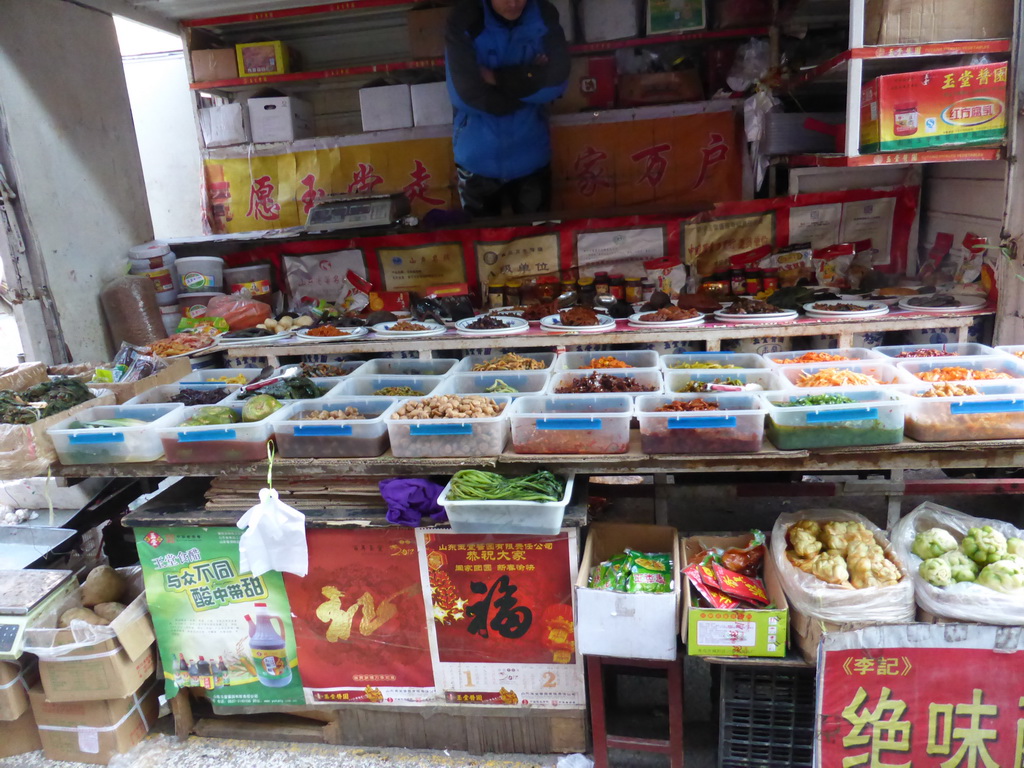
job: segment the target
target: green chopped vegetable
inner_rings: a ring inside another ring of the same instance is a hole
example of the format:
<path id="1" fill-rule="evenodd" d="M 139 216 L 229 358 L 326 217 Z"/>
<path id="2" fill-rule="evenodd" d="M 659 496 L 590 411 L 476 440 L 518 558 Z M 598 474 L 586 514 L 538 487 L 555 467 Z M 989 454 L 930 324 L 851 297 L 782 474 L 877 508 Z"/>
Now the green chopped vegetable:
<path id="1" fill-rule="evenodd" d="M 744 382 L 738 378 L 717 378 L 710 382 L 692 380 L 684 384 L 676 391 L 682 393 L 698 393 L 711 391 L 714 384 L 715 385 L 744 386 Z"/>
<path id="2" fill-rule="evenodd" d="M 261 421 L 283 407 L 280 401 L 268 394 L 259 394 L 245 402 L 242 411 L 242 422 L 247 423 Z"/>
<path id="3" fill-rule="evenodd" d="M 495 473 L 476 470 L 461 470 L 454 475 L 449 487 L 448 500 L 453 501 L 478 500 L 494 500 L 548 502 L 561 501 L 565 491 L 565 483 L 550 472 L 540 471 L 527 476 L 508 478 Z"/>
<path id="4" fill-rule="evenodd" d="M 937 558 L 947 552 L 956 550 L 958 546 L 956 539 L 946 530 L 939 528 L 933 528 L 917 534 L 911 548 L 912 552 L 924 560 L 931 558 Z"/>
<path id="5" fill-rule="evenodd" d="M 394 387 L 384 387 L 373 392 L 373 396 L 408 397 L 414 397 L 425 396 L 424 392 L 413 389 L 407 386 L 398 386 Z"/>
<path id="6" fill-rule="evenodd" d="M 490 393 L 518 393 L 519 391 L 498 378 L 493 384 L 485 389 L 485 392 Z"/>
<path id="7" fill-rule="evenodd" d="M 326 392 L 309 378 L 302 376 L 291 377 L 254 390 L 240 392 L 239 399 L 244 400 L 260 395 L 266 395 L 278 399 L 310 399 L 322 397 Z"/>
<path id="8" fill-rule="evenodd" d="M 95 397 L 82 382 L 72 378 L 56 378 L 33 386 L 20 392 L 9 390 L 0 390 L 0 422 L 15 424 L 30 424 L 52 415 L 62 412 Z"/>
<path id="9" fill-rule="evenodd" d="M 740 369 L 742 366 L 721 363 L 712 361 L 710 362 L 696 361 L 687 363 L 679 363 L 669 366 L 673 369 Z"/>
<path id="10" fill-rule="evenodd" d="M 208 406 L 199 409 L 188 419 L 181 424 L 182 427 L 200 426 L 225 425 L 240 422 L 240 417 L 232 408 L 225 406 Z"/>
<path id="11" fill-rule="evenodd" d="M 982 565 L 995 562 L 1007 553 L 1007 540 L 1001 533 L 989 526 L 970 528 L 967 535 L 963 540 L 961 546 L 964 553 L 973 560 Z"/>
<path id="12" fill-rule="evenodd" d="M 1024 556 L 1024 539 L 1012 537 L 1007 539 L 1007 550 L 1009 554 L 1020 555 Z"/>
<path id="13" fill-rule="evenodd" d="M 774 406 L 783 407 L 820 406 L 825 405 L 848 404 L 856 402 L 855 400 L 844 395 L 823 393 L 803 396 L 787 402 L 773 402 Z"/>
<path id="14" fill-rule="evenodd" d="M 955 581 L 952 572 L 951 564 L 946 560 L 940 557 L 932 557 L 923 561 L 919 569 L 919 575 L 928 583 L 938 587 L 946 587 L 952 585 Z"/>

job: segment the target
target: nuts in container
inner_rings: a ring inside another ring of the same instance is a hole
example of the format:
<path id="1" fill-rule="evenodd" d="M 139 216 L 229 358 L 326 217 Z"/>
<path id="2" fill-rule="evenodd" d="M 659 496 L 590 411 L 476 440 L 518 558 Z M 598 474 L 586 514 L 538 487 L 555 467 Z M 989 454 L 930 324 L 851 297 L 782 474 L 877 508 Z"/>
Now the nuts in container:
<path id="1" fill-rule="evenodd" d="M 460 396 L 456 395 L 440 395 L 405 403 L 390 417 L 394 419 L 453 419 L 490 418 L 500 415 L 506 407 L 504 403 L 496 403 L 493 399 L 477 395 Z"/>

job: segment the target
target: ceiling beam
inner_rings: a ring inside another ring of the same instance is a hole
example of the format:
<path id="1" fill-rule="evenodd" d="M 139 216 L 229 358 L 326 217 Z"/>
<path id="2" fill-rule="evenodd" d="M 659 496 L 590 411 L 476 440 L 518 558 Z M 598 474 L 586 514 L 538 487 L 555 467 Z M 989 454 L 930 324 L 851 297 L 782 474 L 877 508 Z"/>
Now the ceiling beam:
<path id="1" fill-rule="evenodd" d="M 126 0 L 65 0 L 65 1 L 112 15 L 120 16 L 139 23 L 153 27 L 177 36 L 181 34 L 178 22 L 172 19 L 144 9 L 136 7 Z"/>

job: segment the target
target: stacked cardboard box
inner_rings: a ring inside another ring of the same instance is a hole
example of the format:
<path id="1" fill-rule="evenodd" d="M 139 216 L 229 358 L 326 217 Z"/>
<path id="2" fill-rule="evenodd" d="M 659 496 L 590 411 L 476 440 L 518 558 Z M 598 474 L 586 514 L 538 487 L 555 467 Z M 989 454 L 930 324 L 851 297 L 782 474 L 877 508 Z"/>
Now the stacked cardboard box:
<path id="1" fill-rule="evenodd" d="M 29 707 L 28 689 L 38 680 L 37 666 L 29 658 L 21 662 L 0 662 L 0 758 L 37 750 L 42 747 L 33 714 Z"/>

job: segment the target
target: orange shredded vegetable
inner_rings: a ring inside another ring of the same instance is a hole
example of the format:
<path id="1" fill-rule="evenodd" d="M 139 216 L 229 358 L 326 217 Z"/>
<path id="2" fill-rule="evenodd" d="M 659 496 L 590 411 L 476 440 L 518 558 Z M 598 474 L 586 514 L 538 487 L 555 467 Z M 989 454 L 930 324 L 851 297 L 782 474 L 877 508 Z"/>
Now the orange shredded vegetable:
<path id="1" fill-rule="evenodd" d="M 882 383 L 873 376 L 843 369 L 827 368 L 811 374 L 805 372 L 796 382 L 796 387 L 828 387 L 876 385 Z"/>
<path id="2" fill-rule="evenodd" d="M 623 362 L 612 356 L 605 356 L 593 359 L 585 368 L 590 369 L 624 369 L 633 367 Z"/>
<path id="3" fill-rule="evenodd" d="M 802 364 L 824 362 L 831 362 L 848 361 L 854 359 L 845 356 L 824 352 L 808 352 L 798 357 L 786 359 L 779 359 L 774 362 L 781 364 Z"/>
<path id="4" fill-rule="evenodd" d="M 958 366 L 936 368 L 918 373 L 918 378 L 930 382 L 940 382 L 974 380 L 987 380 L 1010 379 L 1015 378 L 1009 374 L 987 368 L 978 370 L 974 370 Z"/>

